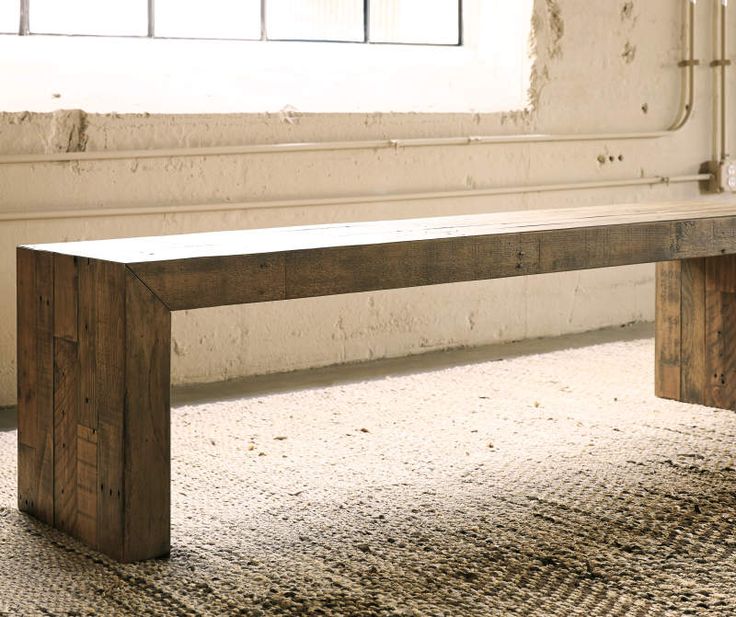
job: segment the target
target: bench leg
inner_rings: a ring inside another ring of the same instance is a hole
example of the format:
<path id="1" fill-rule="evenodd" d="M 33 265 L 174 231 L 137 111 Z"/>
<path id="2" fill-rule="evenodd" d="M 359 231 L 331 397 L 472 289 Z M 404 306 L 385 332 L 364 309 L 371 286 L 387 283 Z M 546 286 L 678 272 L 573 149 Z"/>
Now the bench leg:
<path id="1" fill-rule="evenodd" d="M 709 258 L 691 259 L 658 263 L 656 274 L 656 357 L 655 389 L 657 396 L 687 402 L 728 409 L 736 409 L 736 256 L 729 255 Z"/>
<path id="2" fill-rule="evenodd" d="M 170 312 L 123 264 L 18 249 L 18 507 L 46 523 L 71 534 L 92 547 L 120 561 L 134 561 L 164 555 L 169 552 L 170 498 Z"/>

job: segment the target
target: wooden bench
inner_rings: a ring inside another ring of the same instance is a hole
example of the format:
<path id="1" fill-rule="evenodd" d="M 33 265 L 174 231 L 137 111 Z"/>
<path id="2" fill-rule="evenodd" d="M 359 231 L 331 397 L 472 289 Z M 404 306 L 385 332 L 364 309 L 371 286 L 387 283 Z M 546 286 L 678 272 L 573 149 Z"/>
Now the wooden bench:
<path id="1" fill-rule="evenodd" d="M 213 306 L 271 301 L 652 262 L 657 262 L 656 392 L 659 396 L 712 406 L 736 409 L 736 203 L 696 203 L 692 202 L 503 213 L 482 215 L 81 242 L 18 247 L 17 258 L 18 342 L 19 508 L 120 561 L 135 561 L 167 554 L 170 549 L 170 311 Z"/>

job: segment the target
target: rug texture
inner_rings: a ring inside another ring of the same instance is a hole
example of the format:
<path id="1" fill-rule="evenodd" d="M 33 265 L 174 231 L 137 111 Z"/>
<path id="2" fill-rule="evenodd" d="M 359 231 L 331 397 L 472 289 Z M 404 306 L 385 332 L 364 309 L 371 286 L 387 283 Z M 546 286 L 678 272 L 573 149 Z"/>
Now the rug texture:
<path id="1" fill-rule="evenodd" d="M 216 402 L 179 404 L 173 411 L 172 552 L 170 558 L 121 566 L 16 511 L 15 503 L 15 431 L 0 431 L 0 615 L 105 615 L 574 616 L 736 615 L 736 413 L 658 400 L 653 395 L 653 341 L 628 334 L 624 341 L 605 334 L 540 343 L 532 356 L 524 346 L 435 356 L 403 371 L 398 363 L 382 379 L 346 368 L 349 379 L 295 390 L 255 391 Z"/>

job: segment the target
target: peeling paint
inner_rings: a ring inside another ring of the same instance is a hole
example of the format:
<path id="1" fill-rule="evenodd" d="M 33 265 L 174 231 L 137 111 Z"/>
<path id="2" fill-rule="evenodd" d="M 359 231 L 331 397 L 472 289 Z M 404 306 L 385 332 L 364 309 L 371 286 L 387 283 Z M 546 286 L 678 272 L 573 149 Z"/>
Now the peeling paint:
<path id="1" fill-rule="evenodd" d="M 565 34 L 565 24 L 558 0 L 544 0 L 544 10 L 537 8 L 532 15 L 532 24 L 529 44 L 530 56 L 534 61 L 532 67 L 528 95 L 529 105 L 532 111 L 538 109 L 543 89 L 550 80 L 549 60 L 556 60 L 562 58 L 562 41 Z"/>
<path id="2" fill-rule="evenodd" d="M 628 65 L 634 62 L 636 58 L 637 49 L 636 45 L 633 45 L 629 40 L 625 44 L 624 49 L 621 55 L 624 60 Z"/>
<path id="3" fill-rule="evenodd" d="M 53 113 L 50 129 L 46 141 L 46 152 L 82 152 L 86 150 L 87 142 L 87 130 L 88 126 L 87 115 L 83 110 L 60 110 Z"/>
<path id="4" fill-rule="evenodd" d="M 624 3 L 621 12 L 621 17 L 622 21 L 630 20 L 633 16 L 634 6 L 634 1 L 629 1 Z"/>
<path id="5" fill-rule="evenodd" d="M 562 56 L 562 42 L 565 32 L 565 24 L 562 16 L 562 12 L 558 0 L 546 0 L 550 30 L 552 34 L 548 51 L 550 58 L 556 58 Z"/>

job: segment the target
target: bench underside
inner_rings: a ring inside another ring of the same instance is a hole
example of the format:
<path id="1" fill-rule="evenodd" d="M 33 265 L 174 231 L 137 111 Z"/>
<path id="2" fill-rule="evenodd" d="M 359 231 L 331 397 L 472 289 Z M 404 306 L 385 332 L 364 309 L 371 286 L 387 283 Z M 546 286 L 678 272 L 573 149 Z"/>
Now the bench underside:
<path id="1" fill-rule="evenodd" d="M 20 247 L 17 256 L 18 342 L 19 508 L 121 561 L 134 561 L 163 555 L 169 552 L 170 498 L 170 375 L 171 311 L 220 305 L 268 301 L 661 261 L 657 267 L 657 350 L 656 391 L 659 396 L 731 409 L 736 408 L 736 360 L 733 353 L 736 300 L 736 204 L 627 206 L 620 212 L 607 208 L 526 212 L 507 222 L 499 215 L 263 230 L 267 242 L 254 231 Z"/>

